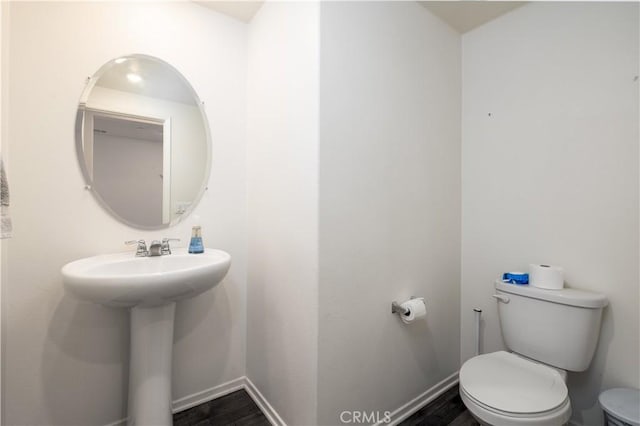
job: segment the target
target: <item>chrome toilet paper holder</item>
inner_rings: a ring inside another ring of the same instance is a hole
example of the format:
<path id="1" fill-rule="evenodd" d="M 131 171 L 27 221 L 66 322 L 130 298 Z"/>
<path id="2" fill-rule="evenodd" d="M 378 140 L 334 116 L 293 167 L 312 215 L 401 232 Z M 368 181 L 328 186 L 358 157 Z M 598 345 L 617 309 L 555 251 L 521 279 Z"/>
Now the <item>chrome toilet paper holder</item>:
<path id="1" fill-rule="evenodd" d="M 410 310 L 401 306 L 398 302 L 394 301 L 392 301 L 391 306 L 391 314 L 408 315 L 410 311 Z M 410 300 L 416 299 L 416 297 L 411 295 Z"/>

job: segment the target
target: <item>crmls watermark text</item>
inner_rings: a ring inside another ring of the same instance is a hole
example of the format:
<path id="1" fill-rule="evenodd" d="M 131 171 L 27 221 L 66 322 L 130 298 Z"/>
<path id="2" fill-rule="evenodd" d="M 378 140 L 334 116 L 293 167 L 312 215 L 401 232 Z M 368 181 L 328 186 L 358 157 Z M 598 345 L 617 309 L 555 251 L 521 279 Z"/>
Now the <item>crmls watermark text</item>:
<path id="1" fill-rule="evenodd" d="M 340 413 L 340 421 L 344 424 L 363 424 L 386 423 L 391 423 L 391 412 L 387 411 L 382 412 L 376 411 L 366 412 L 368 411 L 351 410 L 347 410 Z"/>

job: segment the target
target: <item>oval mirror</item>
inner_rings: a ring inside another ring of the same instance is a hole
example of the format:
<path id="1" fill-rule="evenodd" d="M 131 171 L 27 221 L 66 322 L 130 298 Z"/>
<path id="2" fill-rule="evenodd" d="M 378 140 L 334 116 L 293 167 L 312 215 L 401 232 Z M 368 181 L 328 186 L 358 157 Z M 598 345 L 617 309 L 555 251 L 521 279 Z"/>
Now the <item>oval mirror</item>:
<path id="1" fill-rule="evenodd" d="M 158 229 L 173 225 L 189 214 L 201 197 L 206 187 L 210 171 L 211 145 L 207 121 L 202 103 L 188 81 L 171 65 L 155 57 L 136 54 L 114 59 L 101 67 L 88 81 L 79 103 L 76 122 L 76 143 L 78 156 L 87 184 L 102 206 L 121 222 L 140 229 Z"/>

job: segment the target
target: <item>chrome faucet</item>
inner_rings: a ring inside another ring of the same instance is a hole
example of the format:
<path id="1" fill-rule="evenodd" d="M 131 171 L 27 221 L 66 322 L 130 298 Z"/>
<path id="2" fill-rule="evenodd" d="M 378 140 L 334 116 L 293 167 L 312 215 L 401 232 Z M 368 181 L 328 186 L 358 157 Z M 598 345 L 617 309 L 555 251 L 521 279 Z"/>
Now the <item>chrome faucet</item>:
<path id="1" fill-rule="evenodd" d="M 169 243 L 171 241 L 180 241 L 180 239 L 176 238 L 164 238 L 162 239 L 161 250 L 161 255 L 170 255 L 171 253 L 171 249 Z"/>
<path id="2" fill-rule="evenodd" d="M 171 241 L 180 241 L 180 239 L 174 238 L 163 238 L 161 242 L 157 240 L 153 240 L 150 245 L 148 249 L 145 240 L 141 239 L 137 240 L 126 241 L 125 244 L 130 245 L 137 244 L 137 247 L 135 257 L 153 257 L 171 254 L 171 249 L 169 243 Z"/>
<path id="3" fill-rule="evenodd" d="M 149 252 L 148 256 L 153 257 L 162 255 L 162 251 L 161 249 L 162 245 L 160 241 L 156 240 L 153 240 L 149 248 Z"/>
<path id="4" fill-rule="evenodd" d="M 145 240 L 142 239 L 138 240 L 125 241 L 125 244 L 129 245 L 136 244 L 137 244 L 137 247 L 135 256 L 138 257 L 145 257 L 149 256 L 149 252 L 148 252 Z"/>

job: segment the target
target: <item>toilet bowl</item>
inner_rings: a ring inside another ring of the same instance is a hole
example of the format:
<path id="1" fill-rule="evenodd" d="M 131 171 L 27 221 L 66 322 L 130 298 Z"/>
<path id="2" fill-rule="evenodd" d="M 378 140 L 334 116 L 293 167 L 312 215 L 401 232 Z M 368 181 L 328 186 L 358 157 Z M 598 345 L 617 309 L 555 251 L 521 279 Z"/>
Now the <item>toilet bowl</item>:
<path id="1" fill-rule="evenodd" d="M 533 426 L 553 426 L 567 423 L 571 415 L 571 407 L 566 384 L 566 372 L 525 358 L 515 354 L 502 351 L 477 356 L 465 362 L 460 371 L 460 395 L 465 405 L 473 416 L 483 425 L 502 426 L 512 425 Z"/>

